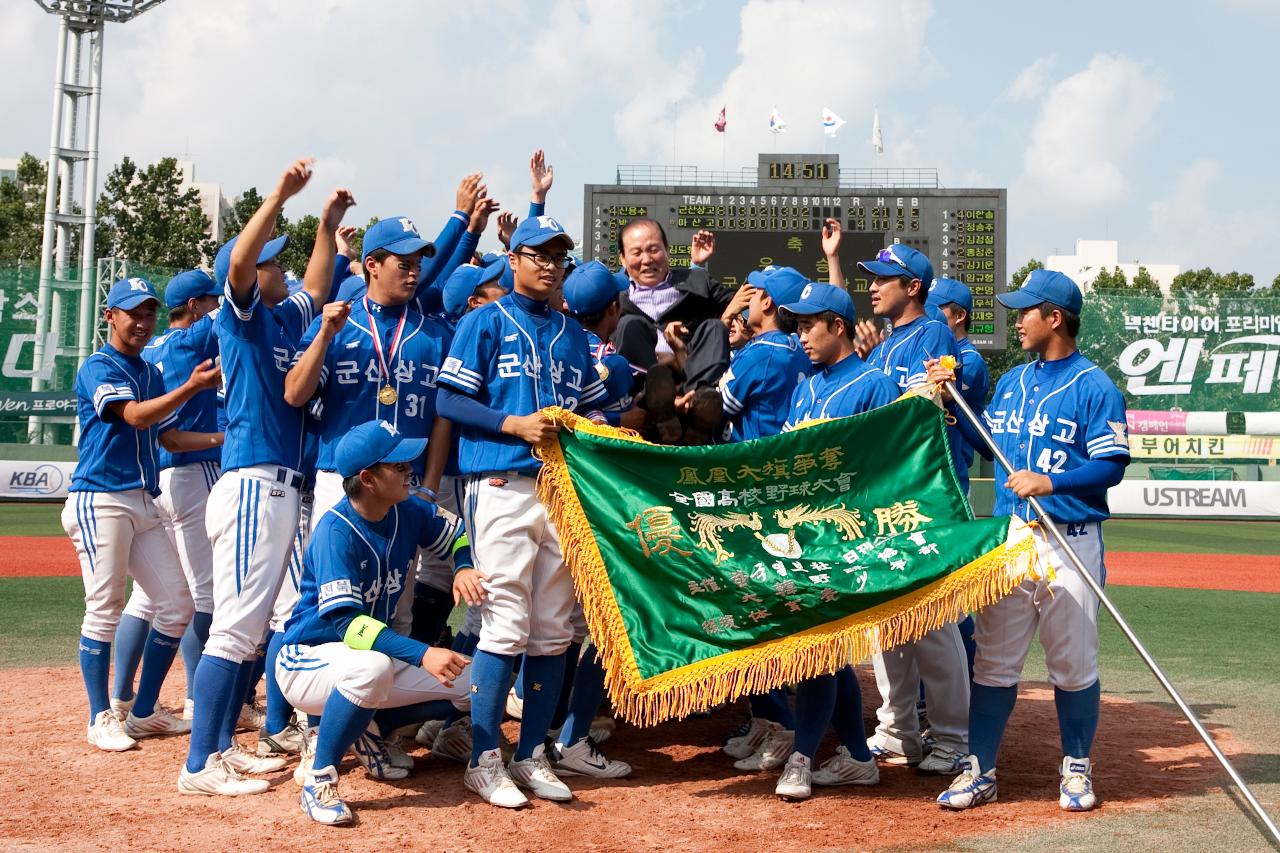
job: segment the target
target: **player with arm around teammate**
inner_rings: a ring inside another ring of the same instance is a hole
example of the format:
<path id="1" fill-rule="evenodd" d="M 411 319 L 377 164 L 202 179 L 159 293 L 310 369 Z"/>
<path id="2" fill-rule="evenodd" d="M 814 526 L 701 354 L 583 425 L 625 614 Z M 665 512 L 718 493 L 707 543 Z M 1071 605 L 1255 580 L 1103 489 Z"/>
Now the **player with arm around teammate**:
<path id="1" fill-rule="evenodd" d="M 852 300 L 843 288 L 828 284 L 808 284 L 796 302 L 784 304 L 784 309 L 798 317 L 800 339 L 806 353 L 818 370 L 795 389 L 784 429 L 793 429 L 806 422 L 855 415 L 890 403 L 899 396 L 896 386 L 884 374 L 861 361 L 854 349 L 856 314 Z M 795 740 L 774 792 L 789 801 L 809 798 L 812 784 L 832 786 L 878 784 L 879 772 L 864 735 L 861 691 L 852 663 L 833 674 L 808 679 L 797 684 Z M 834 724 L 840 743 L 836 754 L 816 770 L 812 769 L 818 747 L 829 726 Z"/>
<path id="2" fill-rule="evenodd" d="M 132 749 L 138 736 L 186 732 L 187 726 L 156 704 L 157 697 L 195 606 L 176 551 L 164 528 L 158 506 L 157 439 L 172 451 L 197 449 L 188 439 L 210 439 L 206 434 L 177 431 L 175 411 L 199 392 L 216 387 L 221 374 L 210 360 L 195 365 L 187 379 L 167 394 L 160 371 L 140 357 L 154 330 L 159 299 L 152 285 L 142 278 L 116 281 L 108 295 L 105 319 L 110 328 L 110 340 L 79 367 L 75 383 L 80 429 L 80 454 L 61 520 L 78 553 L 84 582 L 86 610 L 79 643 L 79 658 L 90 707 L 88 743 L 107 752 Z M 129 575 L 146 590 L 156 612 L 142 655 L 142 673 L 135 702 L 123 724 L 110 708 L 108 686 L 111 644 L 124 604 L 125 577 Z"/>
<path id="3" fill-rule="evenodd" d="M 454 557 L 459 584 L 479 582 L 470 566 L 468 542 L 459 522 L 438 515 L 433 505 L 410 496 L 411 462 L 424 452 L 426 440 L 405 438 L 388 421 L 378 420 L 356 426 L 338 443 L 336 466 L 343 479 L 344 498 L 323 513 L 307 549 L 300 601 L 286 627 L 285 642 L 276 664 L 278 684 L 290 703 L 311 716 L 320 716 L 314 756 L 303 768 L 302 810 L 313 820 L 327 824 L 350 823 L 352 812 L 336 793 L 337 768 L 343 755 L 373 724 L 385 731 L 447 713 L 453 706 L 467 708 L 469 683 L 466 659 L 447 648 L 433 647 L 399 633 L 389 626 L 420 548 Z"/>
<path id="4" fill-rule="evenodd" d="M 548 302 L 560 284 L 573 242 L 551 216 L 526 218 L 513 233 L 508 259 L 515 274 L 515 291 L 464 316 L 441 376 L 440 412 L 454 422 L 459 435 L 459 470 L 468 479 L 464 517 L 477 569 L 487 576 L 480 637 L 472 669 L 472 756 L 463 782 L 490 804 L 513 808 L 528 804 L 516 782 L 544 798 L 567 802 L 573 795 L 552 771 L 543 744 L 564 676 L 564 655 L 573 637 L 571 618 L 575 595 L 556 530 L 536 492 L 535 479 L 542 465 L 531 453 L 532 446 L 551 438 L 558 427 L 539 413 L 547 405 L 586 412 L 607 394 L 590 359 L 586 336 L 579 323 L 551 309 Z M 508 771 L 498 751 L 498 734 L 515 658 L 523 652 L 527 687 L 520 737 Z"/>
<path id="5" fill-rule="evenodd" d="M 1076 348 L 1082 297 L 1078 286 L 1062 273 L 1035 269 L 1020 290 L 997 296 L 1002 305 L 1018 310 L 1017 330 L 1023 350 L 1039 357 L 1033 362 L 1012 368 L 1001 377 L 983 419 L 996 444 L 1018 470 L 997 481 L 994 514 L 1035 520 L 1027 499 L 1036 496 L 1096 581 L 1105 583 L 1101 524 L 1109 515 L 1105 491 L 1119 482 L 1130 459 L 1124 399 L 1113 382 Z M 974 675 L 969 713 L 970 754 L 965 757 L 963 773 L 937 799 L 944 808 L 965 809 L 997 800 L 996 761 L 1005 726 L 1015 704 L 1021 671 L 1037 627 L 1054 693 L 1063 758 L 1060 769 L 1060 808 L 1070 811 L 1091 810 L 1098 802 L 1092 787 L 1091 749 L 1099 714 L 1097 611 L 1100 603 L 1054 540 L 1040 532 L 1035 535 L 1040 565 L 1054 569 L 1056 577 L 1026 581 L 1011 594 L 976 614 Z M 988 457 L 985 444 L 963 417 L 960 421 L 975 446 Z M 935 364 L 930 367 L 931 380 L 953 380 L 954 372 Z"/>

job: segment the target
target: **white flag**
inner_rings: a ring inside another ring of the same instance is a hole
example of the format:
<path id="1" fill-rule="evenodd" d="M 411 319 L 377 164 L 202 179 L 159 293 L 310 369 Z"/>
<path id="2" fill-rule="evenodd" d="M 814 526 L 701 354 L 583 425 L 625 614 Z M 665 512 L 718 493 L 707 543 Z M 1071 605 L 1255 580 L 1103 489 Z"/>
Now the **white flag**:
<path id="1" fill-rule="evenodd" d="M 825 106 L 822 111 L 822 122 L 824 133 L 828 136 L 834 138 L 839 130 L 846 122 Z"/>
<path id="2" fill-rule="evenodd" d="M 781 133 L 786 131 L 786 123 L 775 106 L 772 110 L 769 120 L 769 130 L 776 134 Z"/>
<path id="3" fill-rule="evenodd" d="M 871 141 L 877 154 L 884 154 L 884 146 L 878 114 L 878 110 L 876 110 L 874 116 L 873 128 Z"/>

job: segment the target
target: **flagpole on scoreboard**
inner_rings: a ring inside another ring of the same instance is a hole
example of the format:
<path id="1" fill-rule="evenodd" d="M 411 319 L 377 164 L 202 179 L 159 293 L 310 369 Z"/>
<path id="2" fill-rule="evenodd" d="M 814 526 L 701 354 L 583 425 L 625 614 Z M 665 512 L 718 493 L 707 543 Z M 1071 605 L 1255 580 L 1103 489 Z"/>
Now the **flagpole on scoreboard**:
<path id="1" fill-rule="evenodd" d="M 1143 644 L 1099 583 L 1095 580 L 1054 522 L 1049 517 L 1036 497 L 1028 497 L 1028 502 L 1043 526 L 1069 559 L 1073 567 L 1102 604 L 1148 668 L 1188 721 L 1233 782 L 1257 818 L 1275 843 L 1280 844 L 1280 830 L 1264 809 L 1249 787 Z M 957 408 L 977 431 L 999 465 L 1011 474 L 1015 470 L 1009 460 L 996 444 L 977 415 L 962 397 L 952 381 L 943 383 Z"/>

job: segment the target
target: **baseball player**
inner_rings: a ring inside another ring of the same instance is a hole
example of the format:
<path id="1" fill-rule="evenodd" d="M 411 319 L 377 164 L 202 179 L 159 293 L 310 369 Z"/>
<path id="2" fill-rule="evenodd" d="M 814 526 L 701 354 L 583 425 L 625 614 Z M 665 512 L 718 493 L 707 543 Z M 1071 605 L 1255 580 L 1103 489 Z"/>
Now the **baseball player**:
<path id="1" fill-rule="evenodd" d="M 471 569 L 467 538 L 459 523 L 437 515 L 433 505 L 409 496 L 413 461 L 422 456 L 427 440 L 407 438 L 384 419 L 356 425 L 340 441 L 334 453 L 345 496 L 323 513 L 307 549 L 300 601 L 286 628 L 285 645 L 276 663 L 278 682 L 288 701 L 309 715 L 320 715 L 314 755 L 303 768 L 302 810 L 313 820 L 327 824 L 350 823 L 353 814 L 337 794 L 338 765 L 343 755 L 372 727 L 386 732 L 468 703 L 467 660 L 446 647 L 433 647 L 399 633 L 389 626 L 420 548 L 453 557 L 462 583 L 478 584 L 478 574 Z"/>
<path id="2" fill-rule="evenodd" d="M 210 446 L 191 452 L 172 454 L 161 445 L 158 454 L 160 495 L 155 502 L 180 558 L 196 608 L 180 644 L 187 676 L 187 700 L 183 719 L 190 719 L 192 677 L 207 635 L 212 612 L 212 554 L 204 528 L 205 505 L 210 488 L 220 475 L 220 431 L 217 427 L 217 390 L 209 389 L 198 393 L 178 410 L 178 429 L 210 434 Z M 217 308 L 220 291 L 209 274 L 197 269 L 176 274 L 164 288 L 164 302 L 169 311 L 169 329 L 142 349 L 142 358 L 162 372 L 166 391 L 173 391 L 183 383 L 197 364 L 217 358 L 217 342 L 211 314 Z M 115 634 L 115 672 L 111 706 L 123 721 L 133 704 L 134 678 L 156 610 L 141 585 L 135 583 Z"/>
<path id="3" fill-rule="evenodd" d="M 774 793 L 787 800 L 808 799 L 812 785 L 875 785 L 880 777 L 863 730 L 861 693 L 852 664 L 834 674 L 801 681 L 797 686 L 794 741 L 774 735 L 762 751 L 760 768 L 776 767 L 786 760 Z M 819 370 L 796 387 L 790 401 L 784 429 L 792 429 L 807 421 L 850 416 L 888 404 L 898 397 L 897 385 L 857 356 L 854 347 L 856 315 L 852 300 L 843 288 L 828 284 L 807 284 L 795 300 L 783 304 L 784 309 L 798 318 L 799 334 L 805 353 Z M 835 755 L 815 771 L 813 765 L 818 747 L 829 725 L 834 725 L 841 743 Z M 772 285 L 775 274 L 765 285 Z"/>
<path id="4" fill-rule="evenodd" d="M 1062 273 L 1035 269 L 1020 290 L 997 296 L 1002 305 L 1019 311 L 1017 328 L 1023 351 L 1037 355 L 1036 361 L 1012 368 L 1001 377 L 983 417 L 994 441 L 1018 469 L 997 482 L 994 514 L 1035 520 L 1026 498 L 1037 497 L 1097 583 L 1105 582 L 1102 523 L 1109 515 L 1105 491 L 1119 482 L 1130 459 L 1124 399 L 1111 380 L 1076 349 L 1082 294 L 1074 282 Z M 965 809 L 997 800 L 996 764 L 1000 742 L 1016 700 L 1020 674 L 1037 628 L 1054 692 L 1062 751 L 1059 806 L 1067 811 L 1087 811 L 1098 804 L 1092 784 L 1091 750 L 1099 714 L 1097 610 L 1100 603 L 1053 538 L 1036 534 L 1038 559 L 1057 573 L 1053 579 L 1028 580 L 1008 596 L 976 614 L 977 652 L 969 713 L 970 752 L 963 760 L 963 771 L 937 801 L 948 809 Z M 962 418 L 967 437 L 987 456 L 978 432 Z M 935 381 L 954 378 L 954 372 L 933 365 L 929 374 Z"/>
<path id="5" fill-rule="evenodd" d="M 459 469 L 468 479 L 464 517 L 476 566 L 486 580 L 480 638 L 472 669 L 472 757 L 463 782 L 490 804 L 514 808 L 528 803 L 516 783 L 546 799 L 572 800 L 571 792 L 552 771 L 543 746 L 564 673 L 564 654 L 572 638 L 573 583 L 564 563 L 556 531 L 536 493 L 535 478 L 541 466 L 530 447 L 551 438 L 557 427 L 538 412 L 550 404 L 581 412 L 598 403 L 607 394 L 590 359 L 585 332 L 575 321 L 551 309 L 548 302 L 560 284 L 573 242 L 554 218 L 543 216 L 526 218 L 512 235 L 509 259 L 515 278 L 515 291 L 464 316 L 441 375 L 440 411 L 459 431 Z M 519 741 L 509 767 L 504 767 L 496 745 L 515 657 L 523 652 L 528 686 Z"/>
<path id="6" fill-rule="evenodd" d="M 223 456 L 224 473 L 210 495 L 206 523 L 214 554 L 214 620 L 195 678 L 195 702 L 190 751 L 177 783 L 180 793 L 234 795 L 266 791 L 267 780 L 246 779 L 243 772 L 269 772 L 284 766 L 284 758 L 253 756 L 233 741 L 232 734 L 291 551 L 298 523 L 303 445 L 302 412 L 284 399 L 285 379 L 300 336 L 329 295 L 335 253 L 334 230 L 353 200 L 345 190 L 335 191 L 325 203 L 302 291 L 289 297 L 277 258 L 287 238 L 268 239 L 285 201 L 304 188 L 311 176 L 311 160 L 303 159 L 290 166 L 239 235 L 220 252 L 226 266 L 225 301 L 216 321 L 226 389 L 227 428 Z M 344 307 L 326 306 L 326 314 L 340 314 Z"/>
<path id="7" fill-rule="evenodd" d="M 957 625 L 951 624 L 872 659 L 883 701 L 877 713 L 880 722 L 871 744 L 872 752 L 888 763 L 910 763 L 923 773 L 949 774 L 959 772 L 959 761 L 967 751 L 966 710 L 968 703 L 967 659 Z M 894 244 L 878 252 L 877 258 L 857 265 L 873 279 L 870 288 L 872 311 L 878 317 L 892 322 L 892 332 L 867 355 L 867 364 L 884 372 L 903 391 L 925 382 L 927 360 L 957 353 L 955 338 L 946 325 L 926 316 L 927 283 L 933 280 L 932 266 L 925 255 L 903 244 Z M 925 758 L 916 704 L 923 683 L 934 747 Z"/>
<path id="8" fill-rule="evenodd" d="M 88 743 L 107 752 L 131 749 L 137 737 L 184 732 L 188 726 L 157 705 L 158 694 L 195 607 L 158 507 L 157 438 L 173 453 L 217 446 L 215 436 L 177 430 L 176 410 L 199 393 L 216 386 L 221 374 L 211 361 L 200 362 L 176 389 L 166 392 L 162 373 L 140 357 L 154 330 L 159 299 L 152 285 L 142 278 L 117 281 L 109 292 L 104 317 L 111 330 L 109 341 L 80 366 L 75 382 L 80 431 L 80 456 L 60 521 L 76 548 L 82 569 L 86 607 L 79 644 L 79 657 L 90 708 Z M 108 689 L 111 641 L 122 611 L 126 574 L 147 590 L 155 613 L 142 656 L 142 671 L 134 704 L 123 724 L 110 708 Z"/>
<path id="9" fill-rule="evenodd" d="M 959 369 L 957 384 L 967 403 L 977 412 L 984 407 L 990 385 L 990 374 L 985 360 L 968 338 L 972 311 L 972 295 L 968 287 L 960 281 L 948 278 L 938 278 L 932 283 L 925 307 L 935 307 L 940 311 L 957 342 Z M 965 439 L 957 426 L 948 426 L 948 434 L 956 463 L 955 468 L 962 489 L 967 495 L 969 486 L 969 471 L 974 455 L 973 446 Z"/>

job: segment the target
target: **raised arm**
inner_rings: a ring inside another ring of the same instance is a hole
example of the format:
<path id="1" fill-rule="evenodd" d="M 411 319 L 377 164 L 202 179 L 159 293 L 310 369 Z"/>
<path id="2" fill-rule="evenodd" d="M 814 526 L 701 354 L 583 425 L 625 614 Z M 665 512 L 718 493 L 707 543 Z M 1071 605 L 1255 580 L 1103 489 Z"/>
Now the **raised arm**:
<path id="1" fill-rule="evenodd" d="M 348 190 L 340 188 L 335 190 L 326 201 L 317 227 L 316 238 L 304 277 L 303 287 L 318 308 L 328 301 L 333 290 L 334 271 L 338 249 L 336 231 L 346 213 L 356 202 Z"/>
<path id="2" fill-rule="evenodd" d="M 828 265 L 829 283 L 842 288 L 845 283 L 838 254 L 842 237 L 841 225 L 836 218 L 827 218 L 822 228 L 822 246 Z"/>
<path id="3" fill-rule="evenodd" d="M 276 186 L 253 215 L 242 231 L 231 254 L 228 279 L 234 299 L 238 304 L 247 305 L 257 276 L 257 260 L 265 244 L 271 239 L 277 219 L 283 209 L 285 202 L 304 188 L 310 178 L 313 158 L 302 158 L 290 165 L 282 175 Z"/>

